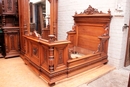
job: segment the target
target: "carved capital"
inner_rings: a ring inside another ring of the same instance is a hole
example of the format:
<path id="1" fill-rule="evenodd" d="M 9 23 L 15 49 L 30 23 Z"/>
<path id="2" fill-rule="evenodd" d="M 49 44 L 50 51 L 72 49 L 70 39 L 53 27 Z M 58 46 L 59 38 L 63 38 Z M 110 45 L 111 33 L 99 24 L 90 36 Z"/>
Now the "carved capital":
<path id="1" fill-rule="evenodd" d="M 48 35 L 49 39 L 49 42 L 54 42 L 55 40 L 55 35 Z"/>

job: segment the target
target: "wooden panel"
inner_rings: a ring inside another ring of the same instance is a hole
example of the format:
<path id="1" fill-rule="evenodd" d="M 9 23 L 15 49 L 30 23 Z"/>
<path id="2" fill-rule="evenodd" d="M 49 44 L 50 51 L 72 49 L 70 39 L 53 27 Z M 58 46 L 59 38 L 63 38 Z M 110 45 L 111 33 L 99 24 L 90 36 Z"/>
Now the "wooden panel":
<path id="1" fill-rule="evenodd" d="M 49 51 L 49 47 L 44 45 L 41 45 L 41 60 L 40 58 L 41 62 L 40 60 L 41 64 L 41 67 L 44 69 L 49 71 L 49 69 L 48 64 L 49 66 L 48 61 Z"/>
<path id="2" fill-rule="evenodd" d="M 6 29 L 5 27 L 4 32 L 5 34 L 4 34 L 4 37 L 5 37 L 5 47 L 6 47 L 6 55 L 5 58 L 8 58 L 9 57 L 19 56 L 20 53 L 19 52 L 20 51 L 20 48 L 19 48 L 19 30 L 18 30 L 19 28 L 16 28 L 16 29 L 15 28 L 12 28 L 12 29 L 9 28 Z M 12 30 L 12 29 L 14 29 Z M 9 29 L 9 30 L 8 29 Z"/>
<path id="3" fill-rule="evenodd" d="M 94 25 L 95 24 L 91 25 L 79 25 L 78 28 L 78 32 L 77 30 L 79 36 L 80 35 L 87 35 L 97 37 L 101 35 L 103 35 L 105 30 L 104 31 L 103 26 L 96 26 L 96 24 Z"/>
<path id="4" fill-rule="evenodd" d="M 78 38 L 78 42 L 77 46 L 88 49 L 89 50 L 95 51 L 98 50 L 98 46 L 100 42 L 101 41 L 97 38 L 99 37 L 95 37 L 84 35 L 86 36 L 80 35 Z"/>
<path id="5" fill-rule="evenodd" d="M 31 45 L 30 48 L 31 56 L 30 56 L 32 63 L 33 61 L 36 65 L 40 66 L 40 56 L 39 53 L 40 55 L 39 51 L 40 49 L 39 48 L 39 44 L 35 42 L 32 42 L 31 40 L 30 45 Z"/>
<path id="6" fill-rule="evenodd" d="M 3 14 L 16 14 L 18 10 L 17 9 L 18 5 L 17 7 L 17 0 L 2 0 L 4 5 Z"/>
<path id="7" fill-rule="evenodd" d="M 68 49 L 65 48 L 67 48 L 67 44 L 63 45 L 64 44 L 56 46 L 55 45 L 54 53 L 55 57 L 58 57 L 55 59 L 55 63 L 56 67 L 55 65 L 55 70 L 60 70 L 58 69 L 63 70 L 67 68 L 67 64 L 68 56 L 65 55 L 68 55 Z"/>

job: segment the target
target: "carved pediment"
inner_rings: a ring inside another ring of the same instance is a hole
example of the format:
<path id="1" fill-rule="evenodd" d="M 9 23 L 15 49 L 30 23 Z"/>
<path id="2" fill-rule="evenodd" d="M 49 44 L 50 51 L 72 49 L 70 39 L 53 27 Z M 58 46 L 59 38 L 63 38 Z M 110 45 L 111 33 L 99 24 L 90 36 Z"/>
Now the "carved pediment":
<path id="1" fill-rule="evenodd" d="M 97 14 L 105 14 L 101 11 L 97 11 L 99 10 L 95 8 L 93 8 L 90 4 L 88 8 L 84 10 L 84 12 L 79 13 L 81 14 L 77 14 L 77 12 L 75 12 L 75 15 L 78 15 L 84 14 L 88 15 Z M 108 14 L 110 14 L 111 13 L 109 9 Z"/>
<path id="2" fill-rule="evenodd" d="M 85 10 L 84 11 L 85 14 L 92 14 L 99 13 L 98 9 L 93 8 L 90 4 L 89 7 Z M 101 13 L 102 13 L 102 12 L 101 11 Z"/>

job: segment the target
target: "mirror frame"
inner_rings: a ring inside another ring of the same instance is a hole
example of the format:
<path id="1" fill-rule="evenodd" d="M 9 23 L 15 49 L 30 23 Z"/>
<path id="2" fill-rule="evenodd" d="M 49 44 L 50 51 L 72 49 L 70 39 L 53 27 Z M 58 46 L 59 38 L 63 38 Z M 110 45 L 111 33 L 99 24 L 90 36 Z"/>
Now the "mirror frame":
<path id="1" fill-rule="evenodd" d="M 50 5 L 50 17 L 46 20 L 49 20 L 49 22 L 47 26 L 47 28 L 43 28 L 42 24 L 41 26 L 41 30 L 40 31 L 42 32 L 40 33 L 43 38 L 44 39 L 48 39 L 48 35 L 54 35 L 56 38 L 57 41 L 57 35 L 58 31 L 57 26 L 58 12 L 58 0 L 47 0 L 45 1 L 49 1 Z M 32 30 L 34 30 L 34 28 L 33 24 L 32 27 L 33 29 L 31 29 L 31 25 L 30 25 L 30 29 L 29 33 L 33 31 Z M 29 18 L 31 19 L 31 13 Z M 31 24 L 31 20 L 30 23 Z M 31 12 L 31 9 L 30 10 Z M 40 21 L 41 23 L 41 20 Z M 38 31 L 39 31 L 39 30 L 38 29 Z"/>

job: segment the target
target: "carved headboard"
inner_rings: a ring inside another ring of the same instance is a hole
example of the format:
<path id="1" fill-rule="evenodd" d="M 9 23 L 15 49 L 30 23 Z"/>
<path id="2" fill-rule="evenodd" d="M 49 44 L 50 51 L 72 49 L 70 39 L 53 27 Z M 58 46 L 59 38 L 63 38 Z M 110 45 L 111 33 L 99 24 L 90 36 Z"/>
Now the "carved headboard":
<path id="1" fill-rule="evenodd" d="M 92 51 L 96 51 L 99 50 L 99 45 L 101 50 L 101 42 L 102 38 L 107 37 L 108 40 L 109 36 L 109 27 L 110 21 L 112 16 L 111 15 L 109 10 L 108 13 L 104 13 L 100 11 L 100 12 L 96 9 L 90 6 L 88 8 L 79 14 L 78 15 L 76 11 L 74 17 L 73 15 L 74 20 L 74 24 L 71 31 L 67 32 L 68 33 L 68 37 L 67 37 L 71 42 L 70 47 L 74 47 L 75 46 L 87 49 Z M 105 48 L 107 51 L 107 47 L 108 41 L 104 44 L 107 46 Z"/>

